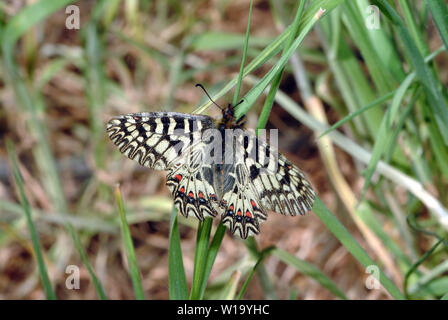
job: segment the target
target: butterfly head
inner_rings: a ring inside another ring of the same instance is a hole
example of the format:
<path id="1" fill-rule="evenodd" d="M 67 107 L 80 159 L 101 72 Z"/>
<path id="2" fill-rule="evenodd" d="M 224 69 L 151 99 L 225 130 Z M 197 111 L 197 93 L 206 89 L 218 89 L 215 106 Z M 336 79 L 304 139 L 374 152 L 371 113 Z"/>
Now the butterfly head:
<path id="1" fill-rule="evenodd" d="M 220 120 L 219 127 L 221 129 L 237 129 L 235 128 L 243 129 L 245 122 L 245 117 L 244 115 L 240 118 L 237 120 L 235 116 L 234 107 L 232 104 L 229 104 L 227 108 L 222 109 L 222 119 Z"/>

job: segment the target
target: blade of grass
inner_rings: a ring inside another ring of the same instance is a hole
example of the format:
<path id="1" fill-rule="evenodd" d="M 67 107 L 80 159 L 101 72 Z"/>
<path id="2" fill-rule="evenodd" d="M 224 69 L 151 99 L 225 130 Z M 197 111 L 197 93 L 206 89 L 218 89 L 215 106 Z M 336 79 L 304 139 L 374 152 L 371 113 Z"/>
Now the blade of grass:
<path id="1" fill-rule="evenodd" d="M 243 52 L 242 59 L 239 72 L 233 100 L 233 106 L 237 105 L 243 76 L 245 63 L 247 55 L 247 51 L 250 33 L 250 26 L 252 14 L 253 1 L 251 0 L 250 3 L 249 13 L 247 26 L 244 45 L 243 48 Z"/>
<path id="2" fill-rule="evenodd" d="M 244 71 L 243 78 L 258 68 L 280 51 L 284 42 L 288 37 L 292 29 L 292 24 L 268 46 L 255 58 L 245 67 Z M 306 10 L 301 20 L 300 27 L 308 24 L 315 19 L 315 15 L 321 7 L 325 9 L 327 13 L 336 7 L 345 0 L 334 0 L 330 1 L 326 0 L 314 0 Z M 215 101 L 228 92 L 232 88 L 237 84 L 237 77 L 230 81 L 217 93 L 213 97 Z M 207 101 L 192 112 L 195 113 L 203 113 L 212 103 L 211 101 Z M 199 64 L 187 61 L 188 65 L 196 66 Z M 243 111 L 237 115 L 245 114 L 245 111 Z"/>
<path id="3" fill-rule="evenodd" d="M 380 95 L 383 95 L 390 91 L 394 88 L 394 79 L 389 68 L 387 68 L 380 57 L 384 52 L 379 53 L 377 48 L 384 48 L 382 41 L 372 42 L 368 34 L 369 30 L 365 26 L 365 20 L 357 5 L 361 1 L 346 1 L 341 6 L 343 9 L 343 20 L 350 35 L 360 52 L 374 84 Z M 391 61 L 393 57 L 390 55 L 386 57 Z M 377 32 L 381 33 L 382 29 L 380 28 Z"/>
<path id="4" fill-rule="evenodd" d="M 15 46 L 18 39 L 29 29 L 63 6 L 73 2 L 65 0 L 56 2 L 43 0 L 27 6 L 10 20 L 2 32 L 2 54 L 5 76 L 14 91 L 16 102 L 19 107 L 30 115 L 27 123 L 31 136 L 38 141 L 33 149 L 33 155 L 39 170 L 42 176 L 43 183 L 52 200 L 53 204 L 61 211 L 65 211 L 66 205 L 65 199 L 61 193 L 61 186 L 56 167 L 49 144 L 46 137 L 45 126 L 40 122 L 38 111 L 45 108 L 35 99 L 34 93 L 26 86 L 26 81 L 18 71 L 19 69 L 15 60 Z"/>
<path id="5" fill-rule="evenodd" d="M 406 92 L 413 82 L 417 75 L 416 72 L 411 72 L 406 78 L 395 92 L 391 105 L 386 111 L 386 113 L 382 120 L 380 127 L 372 152 L 372 157 L 365 172 L 365 181 L 360 198 L 360 202 L 363 199 L 379 161 L 391 140 L 392 135 L 391 133 L 392 125 L 398 113 L 400 105 L 404 98 Z M 439 53 L 442 48 L 431 54 L 425 62 L 435 57 Z"/>
<path id="6" fill-rule="evenodd" d="M 396 92 L 390 107 L 386 111 L 381 123 L 377 138 L 374 145 L 372 152 L 372 156 L 366 169 L 364 175 L 365 179 L 363 188 L 360 196 L 359 201 L 362 201 L 369 186 L 373 175 L 376 170 L 377 165 L 391 141 L 391 129 L 400 106 L 404 98 L 406 92 L 410 86 L 413 79 L 409 77 L 404 81 L 402 83 Z"/>
<path id="7" fill-rule="evenodd" d="M 318 137 L 318 139 L 335 130 L 347 122 L 366 111 L 374 107 L 379 106 L 384 102 L 388 100 L 393 97 L 396 91 L 393 91 L 383 96 L 353 112 L 352 112 L 331 126 L 321 134 Z"/>
<path id="8" fill-rule="evenodd" d="M 53 203 L 60 212 L 67 212 L 67 207 L 61 184 L 55 162 L 47 139 L 45 127 L 40 119 L 39 110 L 44 110 L 44 105 L 29 88 L 26 84 L 26 80 L 19 74 L 15 59 L 15 52 L 14 48 L 17 41 L 24 33 L 34 25 L 43 20 L 57 10 L 73 1 L 62 0 L 56 2 L 48 0 L 42 0 L 31 5 L 27 6 L 15 16 L 6 26 L 4 30 L 0 30 L 2 37 L 2 57 L 6 72 L 6 77 L 14 90 L 15 96 L 17 103 L 23 110 L 29 114 L 29 123 L 30 135 L 34 137 L 37 141 L 36 145 L 33 149 L 33 155 L 42 176 L 44 186 L 50 195 Z M 65 226 L 71 237 L 78 251 L 83 262 L 86 266 L 91 277 L 98 295 L 101 299 L 107 299 L 100 282 L 94 273 L 90 263 L 73 226 L 66 221 Z"/>
<path id="9" fill-rule="evenodd" d="M 343 292 L 338 288 L 336 284 L 316 267 L 313 265 L 305 261 L 298 258 L 283 250 L 277 248 L 272 251 L 272 254 L 288 265 L 292 266 L 298 270 L 301 273 L 313 279 L 336 296 L 342 299 L 346 300 L 347 298 Z"/>
<path id="10" fill-rule="evenodd" d="M 292 44 L 285 53 L 280 59 L 271 69 L 245 96 L 243 102 L 239 104 L 235 111 L 235 117 L 239 118 L 248 111 L 255 101 L 263 92 L 272 81 L 277 74 L 284 68 L 289 59 L 318 20 L 321 18 L 325 11 L 320 10 L 315 13 L 314 18 L 307 24 L 306 24 Z"/>
<path id="11" fill-rule="evenodd" d="M 408 271 L 405 276 L 405 280 L 403 285 L 405 296 L 405 297 L 409 299 L 410 298 L 408 290 L 408 284 L 410 276 L 414 273 L 421 264 L 433 253 L 442 242 L 444 242 L 444 239 L 440 239 L 415 263 Z"/>
<path id="12" fill-rule="evenodd" d="M 391 21 L 395 26 L 399 37 L 402 41 L 407 54 L 410 58 L 416 73 L 417 77 L 424 88 L 427 98 L 429 107 L 434 115 L 439 131 L 443 138 L 445 145 L 448 145 L 448 107 L 441 91 L 440 86 L 432 70 L 424 63 L 424 59 L 417 47 L 408 30 L 399 15 L 389 3 L 385 0 L 373 0 L 372 2 L 378 6 L 381 10 Z"/>
<path id="13" fill-rule="evenodd" d="M 190 295 L 190 300 L 195 300 L 199 299 L 201 289 L 205 274 L 205 269 L 207 262 L 208 249 L 209 245 L 210 238 L 210 234 L 213 220 L 210 218 L 206 218 L 203 222 L 199 222 L 199 227 L 198 227 L 196 247 L 194 265 L 193 280 Z"/>
<path id="14" fill-rule="evenodd" d="M 330 211 L 326 207 L 317 195 L 312 210 L 335 236 L 341 243 L 352 255 L 359 263 L 366 267 L 371 266 L 376 264 L 362 248 L 348 231 Z M 384 273 L 379 267 L 379 280 L 380 282 L 390 295 L 396 299 L 404 299 L 403 295 L 395 285 Z"/>
<path id="15" fill-rule="evenodd" d="M 52 13 L 62 8 L 75 1 L 76 0 L 62 0 L 58 1 L 46 0 L 41 0 L 25 7 L 20 13 L 14 16 L 8 24 L 3 35 L 2 45 L 7 47 L 7 50 L 11 50 L 18 38 L 33 26 L 43 20 Z"/>
<path id="16" fill-rule="evenodd" d="M 220 299 L 225 300 L 233 300 L 235 296 L 237 288 L 239 281 L 241 278 L 241 271 L 237 270 L 235 270 L 232 274 L 229 280 L 222 290 Z"/>
<path id="17" fill-rule="evenodd" d="M 268 118 L 272 108 L 277 90 L 280 84 L 284 69 L 284 66 L 273 79 L 261 113 L 258 122 L 256 130 L 257 134 L 259 129 L 264 129 L 268 120 Z M 283 50 L 282 54 L 284 54 L 290 47 L 293 42 L 295 37 L 299 30 L 299 23 L 305 6 L 306 0 L 301 0 L 294 19 L 291 31 L 289 35 Z"/>
<path id="18" fill-rule="evenodd" d="M 277 300 L 278 298 L 271 280 L 263 264 L 260 264 L 256 270 L 259 281 L 264 293 L 265 299 L 270 300 Z M 258 248 L 256 241 L 253 237 L 249 237 L 244 243 L 249 252 L 254 258 L 258 260 L 262 254 Z"/>
<path id="19" fill-rule="evenodd" d="M 120 217 L 122 236 L 123 241 L 126 253 L 128 265 L 133 287 L 136 300 L 145 300 L 141 282 L 140 274 L 137 263 L 132 238 L 130 232 L 129 226 L 126 219 L 126 215 L 120 190 L 118 186 L 116 186 L 115 191 L 115 196 L 117 204 Z"/>
<path id="20" fill-rule="evenodd" d="M 6 146 L 10 161 L 13 171 L 14 180 L 18 189 L 18 195 L 24 211 L 33 246 L 34 253 L 36 258 L 39 270 L 40 277 L 42 282 L 47 299 L 52 300 L 56 300 L 56 295 L 53 289 L 48 275 L 46 266 L 44 260 L 42 248 L 39 242 L 38 235 L 33 222 L 31 215 L 31 208 L 28 201 L 24 191 L 23 185 L 23 181 L 18 164 L 14 148 L 10 140 L 6 140 Z"/>
<path id="21" fill-rule="evenodd" d="M 173 207 L 171 218 L 169 248 L 169 259 L 168 263 L 169 281 L 169 295 L 171 300 L 188 300 L 188 289 L 183 262 L 179 231 L 178 228 L 177 214 L 177 210 Z"/>
<path id="22" fill-rule="evenodd" d="M 256 271 L 258 266 L 262 263 L 264 259 L 271 251 L 275 249 L 276 248 L 272 246 L 272 247 L 265 248 L 260 254 L 259 258 L 254 266 L 251 270 L 241 288 L 237 297 L 237 300 L 241 300 L 244 295 L 251 280 Z"/>
<path id="23" fill-rule="evenodd" d="M 446 3 L 446 1 L 442 0 L 425 0 L 430 10 L 434 20 L 436 26 L 443 41 L 446 50 L 448 50 L 448 9 Z"/>
<path id="24" fill-rule="evenodd" d="M 204 295 L 206 286 L 215 260 L 223 238 L 225 234 L 226 228 L 222 222 L 220 221 L 211 243 L 209 247 L 204 271 L 204 275 L 199 294 L 198 299 L 202 300 Z"/>
<path id="25" fill-rule="evenodd" d="M 398 89 L 392 91 L 370 103 L 349 114 L 337 122 L 329 128 L 322 133 L 318 138 L 319 138 L 338 128 L 345 123 L 349 121 L 355 117 L 372 108 L 380 105 L 391 98 L 396 94 Z M 446 51 L 442 46 L 432 53 L 425 58 L 425 62 L 427 63 L 433 60 L 439 54 Z M 415 77 L 415 70 L 408 75 L 408 77 Z"/>
<path id="26" fill-rule="evenodd" d="M 432 281 L 436 279 L 436 277 L 442 276 L 444 274 L 448 271 L 448 260 L 446 260 L 441 263 L 437 265 L 430 270 L 419 278 L 417 282 L 408 289 L 408 294 L 412 295 L 416 293 L 421 289 L 422 289 L 426 286 Z"/>

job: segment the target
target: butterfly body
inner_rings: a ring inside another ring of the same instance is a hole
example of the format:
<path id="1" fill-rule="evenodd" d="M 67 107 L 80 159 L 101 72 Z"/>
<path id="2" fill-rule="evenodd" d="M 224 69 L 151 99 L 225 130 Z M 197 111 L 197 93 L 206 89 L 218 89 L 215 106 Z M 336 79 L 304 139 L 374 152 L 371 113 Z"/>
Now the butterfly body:
<path id="1" fill-rule="evenodd" d="M 314 198 L 314 193 L 310 185 L 298 168 L 291 164 L 283 155 L 272 152 L 273 148 L 252 134 L 243 129 L 244 119 L 235 120 L 233 107 L 230 105 L 223 111 L 222 120 L 215 122 L 211 117 L 173 112 L 155 112 L 131 114 L 115 117 L 108 122 L 107 130 L 111 139 L 126 156 L 137 161 L 142 165 L 155 169 L 168 171 L 166 183 L 174 197 L 174 204 L 182 215 L 195 217 L 202 221 L 206 217 L 216 217 L 220 212 L 222 222 L 243 239 L 259 233 L 260 223 L 267 218 L 266 211 L 270 210 L 285 214 L 293 215 L 302 214 L 311 209 Z"/>

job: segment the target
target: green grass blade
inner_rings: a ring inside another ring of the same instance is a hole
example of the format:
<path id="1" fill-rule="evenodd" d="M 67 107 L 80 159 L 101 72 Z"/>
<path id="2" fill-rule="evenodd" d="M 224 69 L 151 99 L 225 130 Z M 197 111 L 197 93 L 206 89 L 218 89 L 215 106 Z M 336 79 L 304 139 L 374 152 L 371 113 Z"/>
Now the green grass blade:
<path id="1" fill-rule="evenodd" d="M 430 10 L 437 28 L 444 44 L 446 50 L 448 50 L 448 9 L 446 3 L 446 1 L 442 0 L 425 0 Z"/>
<path id="2" fill-rule="evenodd" d="M 387 110 L 382 120 L 375 142 L 372 152 L 372 155 L 365 173 L 365 180 L 360 199 L 362 201 L 371 179 L 384 152 L 392 142 L 393 135 L 391 132 L 394 121 L 398 114 L 399 107 L 404 99 L 406 92 L 414 81 L 416 76 L 416 72 L 411 72 L 400 85 L 398 89 L 395 92 L 391 105 Z M 433 53 L 425 59 L 425 63 L 429 61 L 437 55 Z M 435 52 L 440 52 L 440 49 Z"/>
<path id="3" fill-rule="evenodd" d="M 209 247 L 207 256 L 203 279 L 198 297 L 199 299 L 203 299 L 207 283 L 215 260 L 222 241 L 226 232 L 226 228 L 222 222 L 220 221 L 211 243 Z"/>
<path id="4" fill-rule="evenodd" d="M 26 79 L 18 72 L 19 68 L 16 61 L 16 55 L 15 46 L 18 39 L 28 30 L 33 26 L 38 23 L 57 10 L 73 1 L 60 1 L 42 0 L 26 7 L 13 17 L 6 26 L 2 33 L 2 54 L 5 77 L 9 85 L 13 88 L 15 96 L 16 102 L 21 111 L 28 113 L 27 118 L 27 123 L 30 134 L 37 141 L 36 145 L 33 149 L 33 154 L 38 168 L 42 175 L 43 184 L 50 196 L 55 206 L 61 211 L 65 211 L 66 207 L 66 202 L 64 197 L 61 193 L 61 185 L 57 171 L 55 162 L 48 142 L 45 128 L 39 116 L 38 111 L 44 109 L 41 100 L 35 99 L 35 95 L 26 84 Z"/>
<path id="5" fill-rule="evenodd" d="M 245 35 L 238 33 L 234 33 L 215 31 L 209 31 L 207 32 L 192 36 L 190 43 L 190 47 L 193 51 L 212 50 L 218 51 L 227 50 L 237 50 L 241 49 L 241 43 L 244 43 L 245 39 Z M 264 47 L 268 45 L 272 42 L 273 38 L 267 37 L 255 37 L 251 36 L 251 46 Z"/>
<path id="6" fill-rule="evenodd" d="M 258 265 L 256 270 L 259 281 L 264 293 L 265 299 L 270 300 L 277 300 L 278 298 L 271 280 L 263 264 L 262 263 Z M 260 252 L 258 248 L 257 243 L 254 237 L 249 237 L 244 243 L 250 253 L 255 259 L 259 260 L 262 255 L 263 250 Z"/>
<path id="7" fill-rule="evenodd" d="M 42 175 L 43 184 L 51 199 L 56 208 L 61 212 L 67 212 L 67 207 L 65 198 L 63 193 L 60 179 L 47 137 L 46 129 L 38 112 L 44 109 L 43 102 L 37 98 L 35 93 L 31 91 L 25 80 L 17 70 L 19 69 L 15 60 L 15 45 L 18 39 L 29 29 L 43 20 L 54 12 L 74 1 L 61 0 L 61 1 L 42 0 L 31 5 L 27 6 L 16 15 L 12 19 L 6 26 L 2 33 L 2 56 L 8 81 L 14 90 L 16 101 L 18 106 L 29 115 L 27 123 L 30 131 L 30 135 L 37 141 L 36 145 L 33 149 L 33 154 L 38 168 Z M 95 275 L 86 254 L 72 225 L 66 221 L 65 226 L 71 237 L 78 251 L 83 262 L 86 266 L 89 272 L 98 295 L 102 299 L 106 298 L 104 291 L 98 279 Z"/>
<path id="8" fill-rule="evenodd" d="M 194 265 L 193 279 L 190 296 L 190 299 L 195 300 L 199 299 L 201 290 L 205 276 L 205 270 L 207 262 L 208 251 L 209 245 L 211 228 L 213 220 L 210 218 L 206 218 L 204 221 L 199 223 L 196 246 Z"/>
<path id="9" fill-rule="evenodd" d="M 448 260 L 446 260 L 441 263 L 437 265 L 421 276 L 413 286 L 409 287 L 408 292 L 411 296 L 412 295 L 423 289 L 435 280 L 440 279 L 447 271 L 448 273 Z"/>
<path id="10" fill-rule="evenodd" d="M 396 91 L 393 91 L 383 96 L 353 112 L 352 112 L 340 120 L 323 132 L 323 133 L 318 136 L 318 138 L 320 138 L 331 132 L 335 130 L 347 122 L 366 111 L 372 108 L 380 105 L 388 100 L 393 97 Z"/>
<path id="11" fill-rule="evenodd" d="M 168 267 L 169 275 L 169 295 L 171 300 L 188 300 L 188 289 L 183 262 L 179 231 L 178 226 L 177 215 L 177 211 L 174 207 L 171 218 L 170 232 L 169 259 Z"/>
<path id="12" fill-rule="evenodd" d="M 326 207 L 320 199 L 316 197 L 313 208 L 313 211 L 342 244 L 352 255 L 360 263 L 365 267 L 371 266 L 376 264 L 362 248 L 348 231 Z M 378 268 L 379 270 L 379 279 L 378 279 L 385 289 L 396 299 L 404 299 L 403 295 L 391 280 L 386 276 L 382 270 Z"/>
<path id="13" fill-rule="evenodd" d="M 245 67 L 243 77 L 245 77 L 252 72 L 261 66 L 267 61 L 278 53 L 282 48 L 283 44 L 287 39 L 292 29 L 292 24 L 268 46 L 255 58 Z M 331 1 L 325 0 L 316 0 L 309 4 L 309 7 L 306 9 L 300 24 L 302 25 L 306 25 L 315 20 L 315 16 L 319 9 L 321 7 L 325 9 L 327 13 L 346 0 L 335 0 Z M 218 99 L 228 92 L 232 88 L 237 84 L 237 77 L 227 83 L 219 92 L 214 95 L 214 100 Z M 211 101 L 207 101 L 192 112 L 195 113 L 201 113 L 213 103 Z M 238 116 L 245 114 L 245 111 L 238 113 Z"/>
<path id="14" fill-rule="evenodd" d="M 257 134 L 259 129 L 265 128 L 270 113 L 274 102 L 276 93 L 280 84 L 284 69 L 283 67 L 274 78 L 273 80 L 267 96 L 261 113 L 259 119 L 257 126 Z M 295 37 L 299 30 L 299 24 L 301 16 L 302 16 L 306 0 L 301 0 L 295 16 L 291 31 L 289 35 L 285 45 L 283 49 L 283 54 L 289 49 L 294 40 Z"/>
<path id="15" fill-rule="evenodd" d="M 13 172 L 14 180 L 18 189 L 18 195 L 20 199 L 21 204 L 26 217 L 28 227 L 30 234 L 33 247 L 39 270 L 39 272 L 42 283 L 47 299 L 52 300 L 56 300 L 56 295 L 53 289 L 48 275 L 46 266 L 44 260 L 42 248 L 39 242 L 38 235 L 33 222 L 31 215 L 31 208 L 28 201 L 24 191 L 23 185 L 23 181 L 18 164 L 18 163 L 12 143 L 7 139 L 6 144 L 7 150 L 12 168 Z"/>
<path id="16" fill-rule="evenodd" d="M 406 267 L 412 265 L 409 259 L 403 251 L 403 249 L 393 241 L 391 237 L 385 232 L 384 227 L 379 220 L 374 214 L 372 209 L 366 201 L 363 201 L 358 207 L 356 211 L 359 216 L 366 225 L 373 231 L 389 250 L 393 253 L 397 260 L 402 262 Z"/>
<path id="17" fill-rule="evenodd" d="M 83 263 L 86 267 L 92 280 L 95 290 L 99 298 L 103 300 L 107 300 L 107 296 L 102 285 L 100 281 L 96 275 L 92 266 L 89 260 L 86 252 L 78 236 L 74 227 L 71 223 L 66 220 L 66 217 L 64 217 L 65 222 L 65 226 L 67 229 L 80 256 Z"/>
<path id="18" fill-rule="evenodd" d="M 437 248 L 440 244 L 445 241 L 444 239 L 440 239 L 415 263 L 407 272 L 405 276 L 405 280 L 403 284 L 405 295 L 408 299 L 409 298 L 408 287 L 409 278 L 428 257 L 432 255 L 432 254 Z"/>
<path id="19" fill-rule="evenodd" d="M 406 26 L 392 6 L 385 0 L 373 0 L 372 2 L 378 6 L 382 11 L 392 22 L 395 26 L 399 37 L 402 40 L 403 44 L 415 70 L 417 77 L 425 90 L 429 107 L 433 112 L 439 131 L 443 138 L 445 145 L 448 145 L 448 106 L 444 98 L 437 80 L 432 70 L 424 63 L 424 59 L 417 46 L 413 40 Z"/>
<path id="20" fill-rule="evenodd" d="M 379 105 L 393 97 L 396 93 L 398 89 L 397 89 L 383 96 L 353 112 L 349 114 L 337 122 L 317 137 L 320 138 L 338 128 L 345 123 L 349 121 L 355 117 L 372 108 Z M 425 58 L 425 62 L 427 63 L 433 60 L 436 56 L 445 51 L 443 47 L 441 47 L 429 55 Z M 411 72 L 407 77 L 415 77 L 415 72 Z"/>
<path id="21" fill-rule="evenodd" d="M 236 118 L 240 117 L 248 111 L 255 101 L 263 92 L 272 81 L 277 74 L 282 70 L 292 55 L 315 24 L 322 16 L 323 12 L 319 11 L 316 11 L 314 18 L 307 24 L 304 27 L 292 44 L 285 53 L 280 59 L 262 79 L 262 80 L 249 91 L 244 98 L 243 102 L 236 107 L 235 114 Z"/>
<path id="22" fill-rule="evenodd" d="M 249 13 L 247 26 L 244 45 L 243 48 L 243 52 L 241 64 L 237 82 L 234 96 L 233 101 L 233 106 L 237 105 L 243 76 L 244 71 L 244 67 L 247 55 L 247 51 L 250 33 L 250 26 L 252 14 L 253 1 L 251 0 L 250 3 Z"/>
<path id="23" fill-rule="evenodd" d="M 127 223 L 125 211 L 121 194 L 118 185 L 115 190 L 115 196 L 117 203 L 119 213 L 120 217 L 122 236 L 127 258 L 128 265 L 134 291 L 136 300 L 145 300 L 141 282 L 140 274 L 139 272 L 135 254 L 134 247 L 128 223 Z"/>
<path id="24" fill-rule="evenodd" d="M 273 250 L 276 248 L 274 247 L 268 247 L 261 252 L 259 257 L 256 263 L 250 272 L 242 286 L 239 293 L 237 297 L 237 300 L 241 300 L 245 293 L 250 282 L 258 267 L 263 261 L 266 256 Z"/>
<path id="25" fill-rule="evenodd" d="M 378 163 L 383 155 L 384 152 L 387 148 L 391 139 L 391 132 L 392 125 L 398 112 L 398 109 L 402 102 L 405 94 L 409 87 L 412 83 L 414 77 L 408 77 L 400 86 L 396 92 L 390 107 L 386 111 L 381 123 L 379 130 L 372 152 L 372 156 L 365 172 L 365 179 L 363 189 L 362 189 L 359 201 L 363 201 L 362 200 L 369 186 L 372 177 L 376 169 Z"/>
<path id="26" fill-rule="evenodd" d="M 368 68 L 369 74 L 376 88 L 381 95 L 383 95 L 390 91 L 394 86 L 394 79 L 391 75 L 391 71 L 386 67 L 380 57 L 380 55 L 375 48 L 375 46 L 383 47 L 381 43 L 373 43 L 368 35 L 368 30 L 365 26 L 365 21 L 363 15 L 357 7 L 359 0 L 357 1 L 346 1 L 341 6 L 343 10 L 344 21 L 351 37 L 360 51 L 366 66 Z M 377 32 L 381 32 L 380 28 Z"/>
<path id="27" fill-rule="evenodd" d="M 3 34 L 2 45 L 11 50 L 15 43 L 19 38 L 23 34 L 32 27 L 47 17 L 52 13 L 66 6 L 75 1 L 76 0 L 62 0 L 58 1 L 48 0 L 41 0 L 25 7 L 20 13 L 13 17 L 11 21 L 8 24 Z"/>
<path id="28" fill-rule="evenodd" d="M 296 268 L 300 272 L 309 277 L 313 279 L 336 296 L 342 299 L 348 299 L 345 295 L 330 278 L 329 278 L 316 267 L 313 265 L 305 261 L 298 258 L 283 250 L 277 248 L 273 250 L 272 254 L 277 257 L 282 261 L 287 264 Z"/>
<path id="29" fill-rule="evenodd" d="M 222 290 L 220 294 L 220 300 L 234 300 L 237 288 L 239 282 L 241 277 L 241 273 L 239 270 L 235 270 L 230 277 L 229 281 L 226 284 Z"/>

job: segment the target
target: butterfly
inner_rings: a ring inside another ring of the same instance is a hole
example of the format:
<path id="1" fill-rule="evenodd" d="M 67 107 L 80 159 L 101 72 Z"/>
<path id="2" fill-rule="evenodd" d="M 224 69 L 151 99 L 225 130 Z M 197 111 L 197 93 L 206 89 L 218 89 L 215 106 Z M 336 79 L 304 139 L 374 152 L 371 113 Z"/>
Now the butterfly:
<path id="1" fill-rule="evenodd" d="M 315 194 L 310 184 L 300 170 L 274 148 L 244 128 L 244 117 L 236 120 L 233 106 L 229 105 L 227 109 L 222 109 L 222 118 L 218 122 L 209 116 L 171 112 L 154 112 L 138 113 L 116 116 L 107 123 L 107 131 L 110 138 L 123 154 L 143 166 L 158 170 L 167 170 L 166 184 L 174 198 L 174 204 L 180 213 L 186 217 L 192 216 L 202 221 L 207 217 L 216 217 L 219 213 L 222 221 L 232 233 L 244 239 L 260 233 L 260 223 L 267 219 L 267 211 L 271 210 L 286 215 L 303 215 L 312 208 Z"/>

